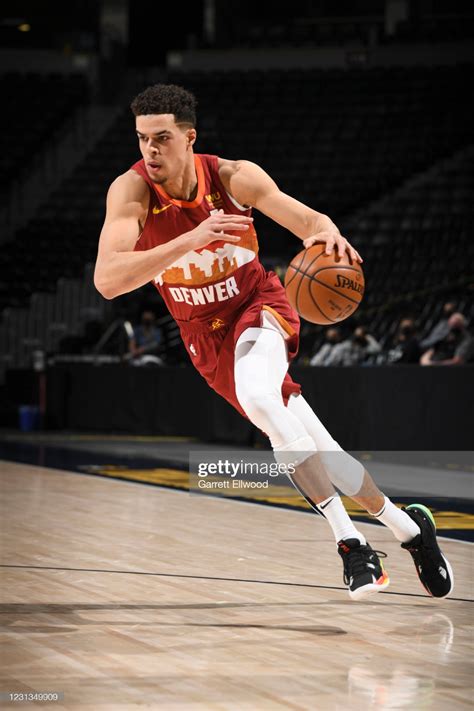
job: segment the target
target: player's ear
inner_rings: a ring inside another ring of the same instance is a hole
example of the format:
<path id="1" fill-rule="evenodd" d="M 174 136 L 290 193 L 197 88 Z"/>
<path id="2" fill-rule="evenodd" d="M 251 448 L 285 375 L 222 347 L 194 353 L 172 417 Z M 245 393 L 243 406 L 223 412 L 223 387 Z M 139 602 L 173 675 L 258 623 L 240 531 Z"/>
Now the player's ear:
<path id="1" fill-rule="evenodd" d="M 189 148 L 190 147 L 195 143 L 197 135 L 195 128 L 191 128 L 186 131 L 187 144 Z"/>

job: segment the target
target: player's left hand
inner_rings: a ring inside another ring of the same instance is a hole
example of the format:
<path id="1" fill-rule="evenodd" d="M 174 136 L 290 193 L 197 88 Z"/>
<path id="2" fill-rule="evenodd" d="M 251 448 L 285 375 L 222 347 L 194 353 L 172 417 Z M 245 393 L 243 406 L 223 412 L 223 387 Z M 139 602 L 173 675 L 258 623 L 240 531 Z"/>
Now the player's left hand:
<path id="1" fill-rule="evenodd" d="M 329 255 L 336 247 L 339 258 L 347 251 L 349 257 L 352 262 L 356 261 L 362 263 L 363 259 L 360 255 L 344 237 L 337 231 L 323 231 L 325 232 L 320 232 L 307 238 L 303 241 L 303 244 L 306 249 L 312 246 L 316 243 L 324 243 L 326 246 L 325 253 Z"/>

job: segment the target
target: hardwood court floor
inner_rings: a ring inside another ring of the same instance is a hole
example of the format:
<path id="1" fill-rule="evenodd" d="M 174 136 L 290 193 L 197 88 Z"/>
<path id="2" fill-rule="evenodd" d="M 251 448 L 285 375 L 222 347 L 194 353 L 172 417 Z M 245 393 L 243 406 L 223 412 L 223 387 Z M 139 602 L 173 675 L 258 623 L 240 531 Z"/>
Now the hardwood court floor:
<path id="1" fill-rule="evenodd" d="M 46 708 L 114 710 L 130 709 L 263 711 L 267 709 L 322 710 L 469 709 L 472 696 L 472 545 L 452 541 L 441 542 L 457 576 L 453 597 L 439 602 L 424 595 L 410 558 L 384 527 L 359 524 L 373 547 L 388 552 L 387 568 L 393 581 L 388 591 L 359 604 L 350 600 L 342 584 L 342 566 L 327 524 L 316 515 L 194 495 L 189 493 L 0 461 L 1 519 L 1 566 L 0 621 L 2 632 L 0 691 L 63 691 L 64 699 Z M 2 708 L 38 708 L 38 704 L 3 704 Z"/>

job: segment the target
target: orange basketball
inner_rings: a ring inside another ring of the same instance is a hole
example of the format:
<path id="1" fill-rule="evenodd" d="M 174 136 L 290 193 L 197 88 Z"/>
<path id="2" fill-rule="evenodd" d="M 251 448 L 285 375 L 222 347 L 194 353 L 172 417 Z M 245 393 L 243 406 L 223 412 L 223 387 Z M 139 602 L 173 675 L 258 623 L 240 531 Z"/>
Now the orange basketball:
<path id="1" fill-rule="evenodd" d="M 317 244 L 298 253 L 290 263 L 285 276 L 285 286 L 288 299 L 293 308 L 307 321 L 321 325 L 330 325 L 344 320 L 355 312 L 363 298 L 365 283 L 363 272 L 358 262 L 351 263 L 346 252 L 341 258 L 335 251 L 326 256 L 324 244 Z"/>

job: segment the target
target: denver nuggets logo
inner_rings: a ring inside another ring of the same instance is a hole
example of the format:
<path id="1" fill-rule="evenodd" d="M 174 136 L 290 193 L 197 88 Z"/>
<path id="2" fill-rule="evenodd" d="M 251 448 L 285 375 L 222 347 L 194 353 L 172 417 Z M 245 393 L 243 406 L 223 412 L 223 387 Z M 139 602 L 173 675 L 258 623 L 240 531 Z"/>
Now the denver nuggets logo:
<path id="1" fill-rule="evenodd" d="M 216 319 L 213 319 L 210 325 L 210 331 L 214 331 L 219 329 L 225 325 L 225 323 L 222 319 L 218 318 L 214 318 Z"/>
<path id="2" fill-rule="evenodd" d="M 205 195 L 205 198 L 210 208 L 216 209 L 220 209 L 224 207 L 223 199 L 219 191 Z"/>
<path id="3" fill-rule="evenodd" d="M 209 203 L 213 203 L 220 199 L 221 197 L 220 192 L 216 191 L 216 192 L 209 194 L 205 195 L 206 199 Z"/>

